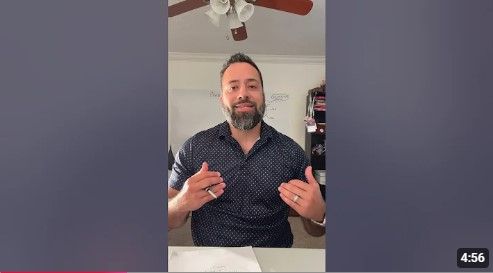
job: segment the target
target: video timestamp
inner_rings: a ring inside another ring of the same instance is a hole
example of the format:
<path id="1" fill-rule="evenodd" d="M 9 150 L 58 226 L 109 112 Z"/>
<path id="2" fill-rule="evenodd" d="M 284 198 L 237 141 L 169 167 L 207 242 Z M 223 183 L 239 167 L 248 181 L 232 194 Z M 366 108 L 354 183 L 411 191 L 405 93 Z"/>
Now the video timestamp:
<path id="1" fill-rule="evenodd" d="M 457 266 L 460 268 L 487 268 L 489 265 L 489 250 L 486 248 L 458 248 L 457 251 Z"/>

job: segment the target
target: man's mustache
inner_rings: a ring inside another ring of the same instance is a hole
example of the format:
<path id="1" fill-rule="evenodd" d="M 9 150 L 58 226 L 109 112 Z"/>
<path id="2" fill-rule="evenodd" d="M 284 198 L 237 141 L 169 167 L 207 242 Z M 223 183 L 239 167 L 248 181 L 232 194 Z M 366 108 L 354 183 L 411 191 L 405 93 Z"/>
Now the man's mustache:
<path id="1" fill-rule="evenodd" d="M 257 107 L 257 104 L 255 102 L 251 101 L 248 99 L 243 99 L 245 100 L 241 100 L 233 104 L 233 107 L 235 107 L 239 104 L 245 103 L 249 103 L 256 107 Z"/>

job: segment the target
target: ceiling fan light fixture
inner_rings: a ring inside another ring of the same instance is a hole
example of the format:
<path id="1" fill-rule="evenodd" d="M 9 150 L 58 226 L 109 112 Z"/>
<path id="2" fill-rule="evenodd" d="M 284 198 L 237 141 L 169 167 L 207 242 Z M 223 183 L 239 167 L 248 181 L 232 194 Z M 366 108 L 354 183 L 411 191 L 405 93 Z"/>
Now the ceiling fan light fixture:
<path id="1" fill-rule="evenodd" d="M 229 0 L 210 0 L 210 4 L 211 8 L 215 13 L 220 14 L 226 14 L 230 9 L 231 5 Z"/>
<path id="2" fill-rule="evenodd" d="M 252 16 L 254 12 L 254 5 L 245 1 L 246 0 L 235 0 L 234 7 L 235 5 L 235 9 L 238 15 L 238 19 L 242 22 L 246 22 Z"/>
<path id="3" fill-rule="evenodd" d="M 205 12 L 205 13 L 208 17 L 210 22 L 217 27 L 221 26 L 220 25 L 220 14 L 216 13 L 211 9 L 210 9 Z"/>
<path id="4" fill-rule="evenodd" d="M 239 20 L 237 14 L 234 12 L 230 12 L 232 13 L 228 13 L 227 18 L 228 16 L 230 29 L 235 29 L 239 28 L 243 26 L 242 22 Z"/>

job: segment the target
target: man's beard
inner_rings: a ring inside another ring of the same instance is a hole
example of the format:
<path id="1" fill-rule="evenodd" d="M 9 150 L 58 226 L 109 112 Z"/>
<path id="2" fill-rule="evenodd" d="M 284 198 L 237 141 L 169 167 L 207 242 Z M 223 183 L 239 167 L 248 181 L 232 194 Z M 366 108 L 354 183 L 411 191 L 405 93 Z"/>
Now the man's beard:
<path id="1" fill-rule="evenodd" d="M 247 99 L 246 100 L 242 100 L 233 104 L 231 109 L 226 106 L 221 99 L 221 107 L 224 114 L 228 122 L 238 129 L 244 131 L 253 129 L 262 119 L 265 112 L 265 100 L 258 108 L 256 103 Z M 249 103 L 253 105 L 254 111 L 250 112 L 239 113 L 235 111 L 235 106 L 241 103 Z"/>

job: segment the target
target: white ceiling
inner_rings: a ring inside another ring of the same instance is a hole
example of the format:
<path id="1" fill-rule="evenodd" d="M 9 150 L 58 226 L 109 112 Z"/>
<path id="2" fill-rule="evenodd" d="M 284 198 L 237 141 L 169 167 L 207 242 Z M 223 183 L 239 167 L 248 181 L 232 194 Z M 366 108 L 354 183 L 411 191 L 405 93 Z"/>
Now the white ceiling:
<path id="1" fill-rule="evenodd" d="M 267 8 L 256 6 L 253 16 L 245 23 L 248 35 L 247 39 L 243 41 L 233 41 L 225 16 L 222 16 L 219 28 L 210 23 L 205 12 L 209 9 L 209 5 L 175 16 L 168 19 L 168 52 L 188 52 L 197 53 L 228 54 L 238 52 L 243 52 L 248 54 L 271 55 L 316 56 L 325 56 L 325 0 L 313 0 L 313 7 L 308 15 L 302 16 Z M 168 5 L 174 4 L 183 0 L 169 0 Z"/>

